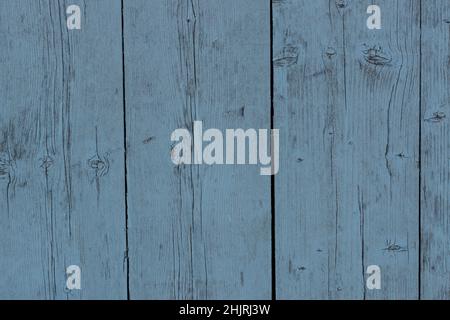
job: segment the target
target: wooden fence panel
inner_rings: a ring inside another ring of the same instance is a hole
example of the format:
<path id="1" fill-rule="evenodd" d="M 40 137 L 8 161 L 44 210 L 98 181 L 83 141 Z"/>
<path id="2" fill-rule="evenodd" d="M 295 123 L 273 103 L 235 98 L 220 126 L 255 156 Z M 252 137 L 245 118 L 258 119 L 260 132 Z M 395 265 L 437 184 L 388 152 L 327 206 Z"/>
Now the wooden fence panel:
<path id="1" fill-rule="evenodd" d="M 121 18 L 120 0 L 74 1 L 69 3 L 80 6 L 82 18 L 81 30 L 68 30 L 66 23 L 66 10 L 69 4 L 63 1 L 43 0 L 0 1 L 0 220 L 0 299 L 126 299 L 126 266 L 123 262 L 126 248 L 125 227 L 122 71 Z M 75 264 L 81 268 L 81 290 L 66 290 L 66 268 Z"/>
<path id="2" fill-rule="evenodd" d="M 450 109 L 450 99 L 449 88 L 450 82 L 449 65 L 450 43 L 449 39 L 450 5 L 449 1 L 433 0 L 422 2 L 422 87 L 421 95 L 422 109 L 421 119 L 422 125 L 421 154 L 422 158 L 421 173 L 421 289 L 421 297 L 425 299 L 450 299 L 450 291 L 449 216 L 450 212 L 449 191 L 450 170 L 449 166 L 450 152 L 450 129 L 447 116 Z"/>
<path id="3" fill-rule="evenodd" d="M 277 296 L 281 299 L 346 299 L 399 298 L 406 299 L 418 297 L 419 205 L 419 120 L 420 2 L 406 0 L 378 1 L 382 14 L 382 29 L 370 30 L 366 27 L 367 9 L 371 1 L 304 1 L 273 1 L 274 18 L 275 127 L 282 129 L 280 173 L 275 181 L 276 221 Z M 381 290 L 366 290 L 366 270 L 371 265 L 380 266 L 382 278 Z"/>
<path id="4" fill-rule="evenodd" d="M 170 141 L 171 133 L 178 128 L 192 129 L 193 121 L 202 121 L 204 129 L 215 128 L 223 131 L 227 128 L 270 128 L 270 2 L 231 0 L 156 1 L 136 0 L 124 2 L 126 93 L 128 200 L 130 284 L 131 299 L 180 299 L 267 299 L 271 297 L 271 200 L 270 177 L 260 175 L 258 166 L 240 166 L 174 165 L 170 157 L 174 143 Z"/>

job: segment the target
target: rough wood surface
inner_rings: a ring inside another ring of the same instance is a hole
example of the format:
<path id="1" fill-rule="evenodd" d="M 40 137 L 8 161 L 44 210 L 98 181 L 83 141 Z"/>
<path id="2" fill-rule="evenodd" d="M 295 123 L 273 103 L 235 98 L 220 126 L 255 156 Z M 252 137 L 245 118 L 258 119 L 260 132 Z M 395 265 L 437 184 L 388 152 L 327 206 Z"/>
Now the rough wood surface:
<path id="1" fill-rule="evenodd" d="M 71 1 L 84 7 L 83 30 L 68 31 L 66 25 L 66 3 L 62 1 L 21 0 L 0 2 L 0 206 L 0 297 L 6 299 L 122 299 L 126 298 L 126 270 L 123 262 L 125 251 L 124 177 L 122 83 L 121 15 L 120 1 L 103 0 L 93 1 Z M 77 264 L 82 269 L 82 290 L 66 291 L 66 267 Z"/>
<path id="2" fill-rule="evenodd" d="M 178 128 L 192 129 L 193 121 L 203 121 L 204 128 L 270 128 L 270 6 L 268 2 L 231 0 L 156 1 L 138 0 L 124 3 L 127 131 L 128 145 L 127 151 L 130 282 L 130 298 L 183 299 L 269 299 L 271 295 L 271 218 L 270 177 L 261 177 L 257 166 L 174 166 L 170 160 L 170 154 L 173 144 L 170 140 L 171 132 Z"/>
<path id="3" fill-rule="evenodd" d="M 240 299 L 294 299 L 450 299 L 449 182 L 449 41 L 450 3 L 446 0 L 233 0 L 0 0 L 0 299 Z M 178 128 L 191 129 L 195 120 L 203 121 L 204 129 L 269 129 L 272 125 L 280 130 L 280 172 L 275 178 L 260 175 L 259 166 L 174 165 L 171 161 L 171 133 Z M 66 289 L 66 268 L 72 264 L 82 267 L 82 290 Z M 82 17 L 81 30 L 67 30 L 67 6 L 79 5 Z M 368 290 L 366 268 L 371 265 L 381 266 L 381 290 Z M 367 29 L 367 6 L 375 4 L 381 8 L 381 30 Z"/>
<path id="4" fill-rule="evenodd" d="M 366 26 L 366 10 L 371 1 L 322 1 L 276 1 L 274 5 L 275 127 L 282 128 L 281 145 L 282 155 L 281 172 L 276 178 L 276 224 L 277 296 L 282 299 L 325 299 L 418 298 L 418 291 L 419 151 L 419 62 L 420 58 L 419 1 L 377 1 L 382 9 L 382 30 L 369 30 Z M 366 270 L 369 265 L 379 265 L 382 271 L 382 290 L 367 290 L 365 286 Z"/>
<path id="5" fill-rule="evenodd" d="M 450 299 L 450 253 L 449 222 L 450 209 L 449 184 L 450 170 L 449 166 L 450 152 L 450 134 L 448 120 L 450 104 L 449 86 L 450 82 L 449 65 L 450 43 L 449 39 L 450 5 L 449 1 L 434 0 L 430 1 L 423 1 L 422 6 L 422 109 L 422 129 L 421 152 L 422 157 L 421 176 L 421 231 L 422 246 L 421 255 L 421 293 L 423 299 Z"/>

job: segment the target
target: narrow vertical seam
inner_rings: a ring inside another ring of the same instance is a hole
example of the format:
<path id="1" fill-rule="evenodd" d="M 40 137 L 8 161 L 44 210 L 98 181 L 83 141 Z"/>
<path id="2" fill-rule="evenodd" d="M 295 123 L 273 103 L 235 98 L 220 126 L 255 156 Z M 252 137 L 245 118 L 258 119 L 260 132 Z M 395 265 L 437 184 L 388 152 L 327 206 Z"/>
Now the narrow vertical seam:
<path id="1" fill-rule="evenodd" d="M 124 159 L 125 191 L 125 222 L 126 244 L 125 260 L 126 264 L 127 288 L 127 300 L 130 300 L 130 290 L 129 267 L 129 248 L 128 225 L 128 188 L 127 177 L 128 179 L 127 170 L 127 130 L 126 107 L 126 84 L 125 61 L 125 54 L 124 19 L 124 2 L 125 1 L 121 0 L 121 19 L 122 41 L 122 69 L 123 103 L 123 130 L 124 152 Z"/>
<path id="2" fill-rule="evenodd" d="M 271 244 L 272 266 L 271 270 L 272 276 L 272 300 L 276 300 L 276 254 L 275 231 L 275 176 L 273 173 L 271 176 Z M 270 10 L 270 75 L 270 88 L 271 110 L 271 130 L 273 135 L 274 123 L 274 76 L 273 53 L 273 11 L 272 0 L 269 0 Z"/>
<path id="3" fill-rule="evenodd" d="M 421 279 L 422 257 L 422 240 L 421 209 L 422 187 L 422 123 L 422 65 L 422 0 L 419 0 L 419 30 L 420 28 L 419 36 L 419 40 L 420 44 L 419 49 L 419 152 L 418 159 L 419 165 L 419 183 L 418 206 L 419 231 L 418 248 L 418 299 L 421 300 Z"/>

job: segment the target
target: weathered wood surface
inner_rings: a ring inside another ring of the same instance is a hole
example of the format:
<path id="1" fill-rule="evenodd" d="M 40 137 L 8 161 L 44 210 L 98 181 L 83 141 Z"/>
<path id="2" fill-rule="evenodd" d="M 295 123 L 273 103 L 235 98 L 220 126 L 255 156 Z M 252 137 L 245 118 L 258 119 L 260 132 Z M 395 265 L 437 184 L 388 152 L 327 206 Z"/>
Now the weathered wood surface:
<path id="1" fill-rule="evenodd" d="M 370 1 L 321 1 L 274 1 L 275 127 L 282 128 L 280 173 L 276 178 L 276 217 L 277 297 L 281 299 L 346 299 L 399 298 L 406 299 L 418 297 L 419 207 L 419 121 L 420 1 L 377 1 L 382 9 L 382 29 L 373 31 L 366 27 L 366 11 Z M 379 265 L 382 271 L 382 290 L 365 290 L 365 273 L 368 265 Z"/>
<path id="2" fill-rule="evenodd" d="M 66 25 L 66 2 L 49 0 L 0 1 L 0 233 L 0 299 L 126 299 L 126 270 L 123 263 L 125 251 L 124 178 L 121 19 L 120 0 L 70 1 L 83 7 L 83 30 L 68 31 Z M 80 266 L 82 273 L 82 290 L 66 291 L 66 267 L 74 264 Z"/>
<path id="3" fill-rule="evenodd" d="M 124 1 L 126 92 L 127 145 L 130 293 L 132 299 L 271 299 L 271 212 L 270 177 L 261 177 L 257 166 L 174 166 L 169 158 L 173 144 L 170 140 L 171 132 L 178 128 L 192 129 L 193 120 L 203 121 L 204 128 L 270 128 L 270 3 L 258 0 L 245 1 L 235 0 L 151 1 Z"/>
<path id="4" fill-rule="evenodd" d="M 450 93 L 449 89 L 450 81 L 449 67 L 450 43 L 449 37 L 450 9 L 450 2 L 441 0 L 422 1 L 422 84 L 421 97 L 422 107 L 421 172 L 421 240 L 421 298 L 426 299 L 450 299 L 450 235 L 449 231 L 450 201 L 450 159 L 450 129 L 448 121 L 450 106 Z"/>
<path id="5" fill-rule="evenodd" d="M 445 0 L 290 0 L 13 0 L 0 3 L 0 299 L 270 299 L 276 291 L 277 299 L 450 299 L 449 189 L 448 74 L 450 3 Z M 174 166 L 170 159 L 172 130 L 191 127 L 194 120 L 203 121 L 204 128 L 271 128 L 271 96 L 274 109 L 274 127 L 280 129 L 280 168 L 271 194 L 271 178 L 259 175 L 259 166 Z M 82 30 L 66 30 L 66 8 L 74 3 L 82 8 Z M 82 270 L 82 290 L 66 290 L 66 267 L 78 264 Z M 367 266 L 381 266 L 382 290 L 366 289 Z M 366 26 L 368 5 L 380 5 L 382 30 L 369 30 Z"/>

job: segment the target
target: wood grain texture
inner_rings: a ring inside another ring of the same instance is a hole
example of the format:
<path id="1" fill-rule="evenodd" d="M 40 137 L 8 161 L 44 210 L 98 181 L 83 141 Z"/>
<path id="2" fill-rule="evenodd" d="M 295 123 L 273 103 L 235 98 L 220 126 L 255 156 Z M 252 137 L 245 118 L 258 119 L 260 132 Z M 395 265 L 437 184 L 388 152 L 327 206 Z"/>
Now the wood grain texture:
<path id="1" fill-rule="evenodd" d="M 450 141 L 448 122 L 449 110 L 450 2 L 444 0 L 230 0 L 0 0 L 0 299 L 271 299 L 273 283 L 280 299 L 450 299 L 449 177 Z M 203 121 L 204 129 L 269 129 L 271 125 L 271 93 L 274 103 L 274 127 L 280 129 L 280 169 L 271 195 L 271 178 L 260 175 L 259 166 L 174 166 L 170 160 L 172 130 L 192 127 L 193 120 Z M 75 264 L 82 268 L 82 290 L 66 290 L 66 267 Z M 69 31 L 66 26 L 66 8 L 74 3 L 82 9 L 82 29 Z M 382 277 L 381 290 L 366 289 L 367 266 L 380 265 Z M 382 30 L 368 30 L 366 8 L 374 3 L 380 6 Z M 275 239 L 271 238 L 271 218 L 275 214 Z M 271 49 L 273 58 L 273 88 L 271 92 Z M 276 272 L 276 281 L 271 283 L 271 273 Z"/>
<path id="2" fill-rule="evenodd" d="M 275 127 L 282 128 L 280 173 L 276 178 L 276 225 L 277 297 L 281 299 L 392 299 L 396 298 L 409 299 L 418 297 L 419 193 L 419 66 L 420 56 L 419 1 L 376 1 L 382 9 L 382 30 L 369 30 L 366 26 L 366 10 L 371 1 L 322 1 L 274 1 Z M 365 272 L 368 265 L 380 265 L 382 273 L 382 290 L 366 290 L 365 285 Z"/>
<path id="3" fill-rule="evenodd" d="M 450 5 L 449 1 L 433 0 L 431 1 L 422 1 L 422 106 L 421 175 L 421 237 L 422 241 L 421 260 L 421 295 L 423 299 L 450 299 L 450 241 L 449 234 L 450 200 L 449 196 L 450 160 L 450 130 L 448 119 L 450 108 L 450 96 L 449 91 L 450 79 L 449 66 L 450 44 L 449 36 L 450 10 Z"/>
<path id="4" fill-rule="evenodd" d="M 182 0 L 160 1 L 135 0 L 124 2 L 127 142 L 130 290 L 131 299 L 269 299 L 271 295 L 271 238 L 270 177 L 261 177 L 257 166 L 176 166 L 171 163 L 170 153 L 173 146 L 170 140 L 171 132 L 178 128 L 192 129 L 193 120 L 203 121 L 204 128 L 270 128 L 270 2 L 257 0 L 243 1 L 198 0 L 186 1 Z"/>
<path id="5" fill-rule="evenodd" d="M 0 152 L 0 299 L 126 299 L 126 270 L 123 263 L 125 248 L 123 123 L 122 87 L 121 9 L 119 0 L 105 0 L 89 1 L 18 0 L 0 2 Z M 66 267 L 73 264 L 80 265 L 82 272 L 82 291 L 66 291 Z M 69 4 L 81 5 L 82 11 L 82 30 L 68 31 L 66 25 L 66 9 Z"/>

